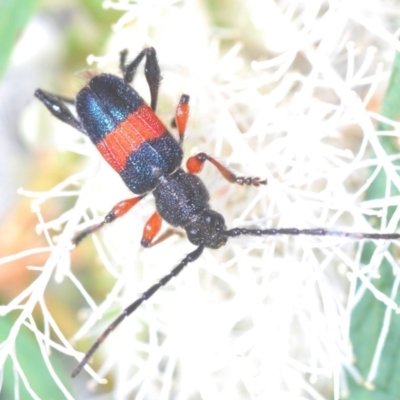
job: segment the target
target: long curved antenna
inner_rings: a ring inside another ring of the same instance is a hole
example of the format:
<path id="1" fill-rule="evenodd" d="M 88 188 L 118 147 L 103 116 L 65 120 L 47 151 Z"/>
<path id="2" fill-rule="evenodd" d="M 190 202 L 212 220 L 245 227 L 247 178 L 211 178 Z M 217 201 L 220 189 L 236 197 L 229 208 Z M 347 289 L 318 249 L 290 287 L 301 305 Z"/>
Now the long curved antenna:
<path id="1" fill-rule="evenodd" d="M 256 229 L 235 228 L 221 232 L 228 237 L 235 237 L 243 235 L 262 236 L 291 235 L 327 236 L 345 237 L 362 240 L 362 239 L 387 240 L 400 239 L 400 233 L 373 233 L 351 232 L 332 230 L 320 228 L 310 229 L 286 228 Z"/>
<path id="2" fill-rule="evenodd" d="M 189 263 L 193 262 L 200 257 L 205 247 L 200 245 L 197 249 L 190 253 L 172 270 L 159 281 L 148 289 L 136 300 L 123 310 L 121 314 L 111 323 L 91 347 L 77 366 L 73 371 L 71 375 L 72 379 L 77 376 L 98 348 L 108 336 L 124 319 L 130 315 L 145 301 L 157 292 L 160 288 L 168 283 L 171 279 L 179 274 Z"/>

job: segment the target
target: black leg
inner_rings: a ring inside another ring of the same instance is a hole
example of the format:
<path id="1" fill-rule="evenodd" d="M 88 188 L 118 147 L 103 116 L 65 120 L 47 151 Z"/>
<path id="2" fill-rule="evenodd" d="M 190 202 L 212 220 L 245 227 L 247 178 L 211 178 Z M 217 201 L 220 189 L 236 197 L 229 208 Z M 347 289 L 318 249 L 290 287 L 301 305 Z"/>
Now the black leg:
<path id="1" fill-rule="evenodd" d="M 63 122 L 71 126 L 76 129 L 85 134 L 86 133 L 78 119 L 76 118 L 68 108 L 65 103 L 74 103 L 74 100 L 57 96 L 44 91 L 40 89 L 35 91 L 35 95 L 47 108 L 51 113 L 54 116 Z"/>
<path id="2" fill-rule="evenodd" d="M 120 68 L 123 74 L 123 77 L 126 83 L 131 83 L 133 80 L 138 67 L 144 57 L 146 57 L 145 68 L 145 76 L 150 89 L 151 101 L 151 107 L 154 112 L 157 106 L 159 85 L 161 81 L 161 75 L 155 49 L 151 47 L 142 50 L 133 61 L 126 65 L 126 60 L 128 52 L 127 50 L 123 50 L 120 54 Z"/>

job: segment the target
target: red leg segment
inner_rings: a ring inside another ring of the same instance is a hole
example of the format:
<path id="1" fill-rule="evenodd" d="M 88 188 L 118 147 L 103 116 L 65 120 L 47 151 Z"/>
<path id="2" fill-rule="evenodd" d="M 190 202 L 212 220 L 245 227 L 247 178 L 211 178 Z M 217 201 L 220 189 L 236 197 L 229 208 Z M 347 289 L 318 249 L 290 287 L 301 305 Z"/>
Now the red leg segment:
<path id="1" fill-rule="evenodd" d="M 231 183 L 236 183 L 242 185 L 256 186 L 263 185 L 267 184 L 267 179 L 261 180 L 257 177 L 243 177 L 237 176 L 231 171 L 215 159 L 205 153 L 201 152 L 196 155 L 189 158 L 186 165 L 189 172 L 193 174 L 199 173 L 202 169 L 205 161 L 211 162 L 227 180 Z"/>
<path id="2" fill-rule="evenodd" d="M 184 94 L 181 97 L 175 113 L 175 120 L 179 135 L 179 144 L 182 146 L 183 141 L 190 110 L 189 103 L 189 96 Z"/>
<path id="3" fill-rule="evenodd" d="M 155 240 L 150 243 L 146 246 L 143 247 L 152 247 L 162 242 L 167 239 L 173 235 L 178 235 L 184 237 L 184 235 L 183 233 L 172 228 L 168 228 L 166 231 Z M 142 243 L 141 243 L 142 245 L 144 244 Z"/>
<path id="4" fill-rule="evenodd" d="M 141 196 L 133 198 L 124 200 L 116 204 L 109 213 L 105 216 L 103 221 L 100 223 L 92 226 L 84 230 L 72 239 L 73 244 L 77 245 L 80 241 L 90 234 L 91 234 L 102 228 L 106 223 L 109 223 L 120 217 L 124 215 L 141 200 L 145 196 Z"/>
<path id="5" fill-rule="evenodd" d="M 152 242 L 154 238 L 159 232 L 161 228 L 162 223 L 162 219 L 160 215 L 156 212 L 153 213 L 153 214 L 147 222 L 144 228 L 142 237 L 141 244 L 144 247 L 149 247 L 155 244 L 156 244 L 156 242 Z M 158 240 L 157 243 L 159 242 Z"/>

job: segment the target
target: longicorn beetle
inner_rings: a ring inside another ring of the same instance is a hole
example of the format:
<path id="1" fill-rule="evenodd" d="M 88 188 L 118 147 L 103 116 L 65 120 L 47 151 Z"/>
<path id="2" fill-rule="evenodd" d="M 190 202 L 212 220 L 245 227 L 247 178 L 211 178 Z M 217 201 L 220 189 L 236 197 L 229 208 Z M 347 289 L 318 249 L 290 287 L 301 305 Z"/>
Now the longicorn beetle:
<path id="1" fill-rule="evenodd" d="M 73 243 L 77 244 L 88 235 L 98 230 L 104 225 L 124 215 L 149 193 L 154 194 L 156 210 L 145 225 L 141 243 L 145 247 L 156 244 L 155 238 L 161 228 L 162 219 L 171 225 L 184 229 L 190 242 L 198 247 L 186 256 L 180 263 L 158 282 L 149 288 L 114 320 L 92 346 L 71 374 L 73 378 L 79 373 L 99 346 L 120 323 L 187 266 L 199 258 L 205 248 L 217 249 L 226 244 L 229 238 L 244 235 L 262 236 L 281 235 L 337 236 L 358 239 L 387 240 L 400 238 L 400 233 L 356 233 L 322 229 L 273 228 L 269 229 L 247 229 L 241 228 L 227 229 L 223 216 L 209 207 L 210 196 L 204 184 L 195 174 L 201 171 L 205 161 L 211 162 L 229 182 L 252 186 L 266 185 L 267 181 L 254 177 L 238 177 L 210 155 L 203 152 L 189 158 L 186 165 L 188 172 L 184 171 L 181 166 L 183 155 L 182 146 L 189 114 L 189 95 L 182 95 L 175 113 L 175 120 L 179 135 L 178 142 L 155 114 L 161 77 L 155 49 L 150 47 L 142 50 L 132 62 L 126 64 L 127 50 L 120 53 L 120 67 L 123 77 L 102 73 L 91 78 L 74 100 L 51 94 L 40 89 L 36 90 L 35 95 L 55 117 L 88 136 L 104 158 L 120 176 L 130 190 L 138 196 L 118 202 L 100 223 L 84 230 L 73 239 Z M 130 85 L 140 64 L 145 57 L 145 76 L 150 89 L 151 105 L 147 105 L 139 94 Z M 75 106 L 77 117 L 67 107 L 68 102 Z"/>

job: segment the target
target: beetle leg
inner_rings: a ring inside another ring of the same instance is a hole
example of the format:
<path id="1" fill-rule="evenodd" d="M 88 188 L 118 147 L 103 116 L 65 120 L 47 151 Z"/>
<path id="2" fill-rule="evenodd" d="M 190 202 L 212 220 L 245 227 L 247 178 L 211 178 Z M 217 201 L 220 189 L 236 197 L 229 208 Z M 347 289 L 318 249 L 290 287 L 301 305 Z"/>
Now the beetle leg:
<path id="1" fill-rule="evenodd" d="M 160 229 L 161 229 L 162 219 L 158 212 L 154 212 L 147 222 L 144 228 L 142 237 L 141 244 L 144 247 L 148 247 L 152 246 L 156 244 L 153 240 L 155 236 L 159 233 Z"/>
<path id="2" fill-rule="evenodd" d="M 40 89 L 35 90 L 35 95 L 47 108 L 51 114 L 63 122 L 69 125 L 83 133 L 86 134 L 79 120 L 74 116 L 65 103 L 74 103 L 74 100 L 58 96 L 44 91 Z"/>
<path id="3" fill-rule="evenodd" d="M 121 201 L 115 205 L 109 213 L 104 217 L 103 221 L 98 224 L 93 225 L 85 229 L 73 238 L 72 242 L 76 245 L 80 242 L 87 236 L 97 231 L 103 227 L 107 223 L 109 223 L 120 217 L 124 215 L 141 200 L 145 195 L 133 198 Z"/>
<path id="4" fill-rule="evenodd" d="M 181 97 L 175 112 L 175 123 L 178 130 L 179 136 L 179 143 L 182 148 L 184 137 L 184 136 L 189 115 L 190 108 L 189 105 L 189 101 L 190 97 L 188 95 L 184 94 Z"/>
<path id="5" fill-rule="evenodd" d="M 156 110 L 158 98 L 158 93 L 161 80 L 161 74 L 157 58 L 155 49 L 151 47 L 144 49 L 137 55 L 135 59 L 128 64 L 126 62 L 128 52 L 126 49 L 120 52 L 120 68 L 123 74 L 123 77 L 126 83 L 130 84 L 133 80 L 138 67 L 144 57 L 146 57 L 145 68 L 145 76 L 150 90 L 151 100 L 151 107 L 154 112 Z"/>
<path id="6" fill-rule="evenodd" d="M 219 162 L 214 158 L 210 156 L 205 153 L 201 152 L 196 155 L 189 158 L 186 165 L 189 173 L 195 174 L 199 173 L 202 169 L 205 161 L 210 161 L 219 171 L 224 177 L 227 180 L 231 183 L 236 183 L 242 185 L 256 186 L 263 185 L 267 184 L 267 179 L 261 180 L 257 177 L 244 177 L 238 176 L 231 171 Z"/>

